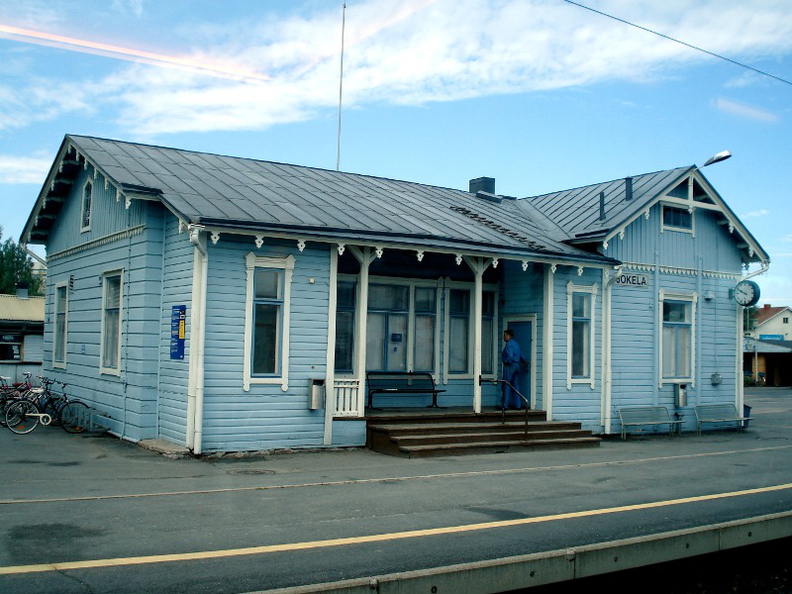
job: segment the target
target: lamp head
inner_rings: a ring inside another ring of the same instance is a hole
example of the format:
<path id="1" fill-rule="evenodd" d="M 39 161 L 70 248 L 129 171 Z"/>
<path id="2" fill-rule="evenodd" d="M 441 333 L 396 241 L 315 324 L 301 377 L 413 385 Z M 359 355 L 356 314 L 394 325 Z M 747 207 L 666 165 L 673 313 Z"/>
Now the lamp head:
<path id="1" fill-rule="evenodd" d="M 715 163 L 723 161 L 729 159 L 732 155 L 729 150 L 725 150 L 718 153 L 711 157 L 704 163 L 702 167 L 705 167 Z"/>

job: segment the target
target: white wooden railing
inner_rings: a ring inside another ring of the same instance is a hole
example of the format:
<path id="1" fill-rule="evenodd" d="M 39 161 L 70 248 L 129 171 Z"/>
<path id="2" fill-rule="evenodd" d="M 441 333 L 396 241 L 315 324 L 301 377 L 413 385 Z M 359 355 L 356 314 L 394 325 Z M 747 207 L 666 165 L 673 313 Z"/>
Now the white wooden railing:
<path id="1" fill-rule="evenodd" d="M 333 399 L 335 407 L 334 413 L 334 417 L 359 417 L 363 408 L 361 399 L 362 397 L 362 392 L 359 380 L 355 378 L 351 379 L 343 379 L 335 378 L 333 388 Z"/>

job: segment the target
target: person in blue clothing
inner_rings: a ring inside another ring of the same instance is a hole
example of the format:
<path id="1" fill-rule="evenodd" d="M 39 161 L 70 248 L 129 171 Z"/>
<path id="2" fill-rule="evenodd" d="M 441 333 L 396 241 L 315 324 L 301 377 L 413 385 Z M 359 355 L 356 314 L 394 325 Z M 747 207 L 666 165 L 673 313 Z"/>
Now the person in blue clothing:
<path id="1" fill-rule="evenodd" d="M 503 339 L 505 343 L 502 353 L 503 373 L 503 386 L 501 405 L 502 409 L 512 408 L 519 409 L 523 408 L 524 403 L 515 390 L 519 392 L 519 378 L 520 364 L 522 357 L 520 346 L 514 338 L 514 331 L 510 329 L 506 329 L 503 334 Z"/>

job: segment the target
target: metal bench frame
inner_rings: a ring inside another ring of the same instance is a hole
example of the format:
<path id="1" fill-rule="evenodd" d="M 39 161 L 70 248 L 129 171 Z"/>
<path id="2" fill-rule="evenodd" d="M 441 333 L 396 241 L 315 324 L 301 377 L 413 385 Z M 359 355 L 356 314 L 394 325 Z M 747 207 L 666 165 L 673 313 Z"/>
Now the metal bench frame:
<path id="1" fill-rule="evenodd" d="M 736 423 L 736 427 L 742 432 L 746 421 L 750 421 L 752 417 L 745 417 L 738 414 L 736 406 L 732 403 L 726 404 L 716 404 L 698 405 L 693 408 L 697 419 L 697 434 L 701 435 L 702 424 L 707 423 Z"/>
<path id="2" fill-rule="evenodd" d="M 440 408 L 437 403 L 437 395 L 445 390 L 436 388 L 432 375 L 428 372 L 388 371 L 371 371 L 366 374 L 368 393 L 368 407 L 373 409 L 373 394 L 432 394 L 432 403 L 427 407 Z"/>
<path id="3" fill-rule="evenodd" d="M 618 410 L 621 423 L 621 435 L 622 439 L 627 439 L 628 428 L 633 427 L 664 425 L 668 425 L 668 433 L 670 434 L 675 430 L 679 431 L 682 420 L 671 420 L 668 408 L 661 406 L 636 406 L 634 407 L 623 407 Z"/>

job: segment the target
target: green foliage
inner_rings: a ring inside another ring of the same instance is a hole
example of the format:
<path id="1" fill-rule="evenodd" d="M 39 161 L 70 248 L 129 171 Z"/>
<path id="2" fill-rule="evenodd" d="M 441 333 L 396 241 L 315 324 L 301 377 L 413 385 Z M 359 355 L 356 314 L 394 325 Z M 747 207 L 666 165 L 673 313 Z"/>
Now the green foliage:
<path id="1" fill-rule="evenodd" d="M 17 283 L 28 283 L 29 295 L 40 295 L 43 288 L 41 278 L 33 274 L 33 262 L 25 250 L 14 242 L 11 237 L 0 243 L 0 294 L 15 294 Z M 0 227 L 0 239 L 2 239 L 2 227 Z"/>
<path id="2" fill-rule="evenodd" d="M 758 309 L 755 305 L 750 307 L 744 308 L 743 313 L 744 332 L 750 332 L 756 329 L 756 320 L 758 313 Z"/>

